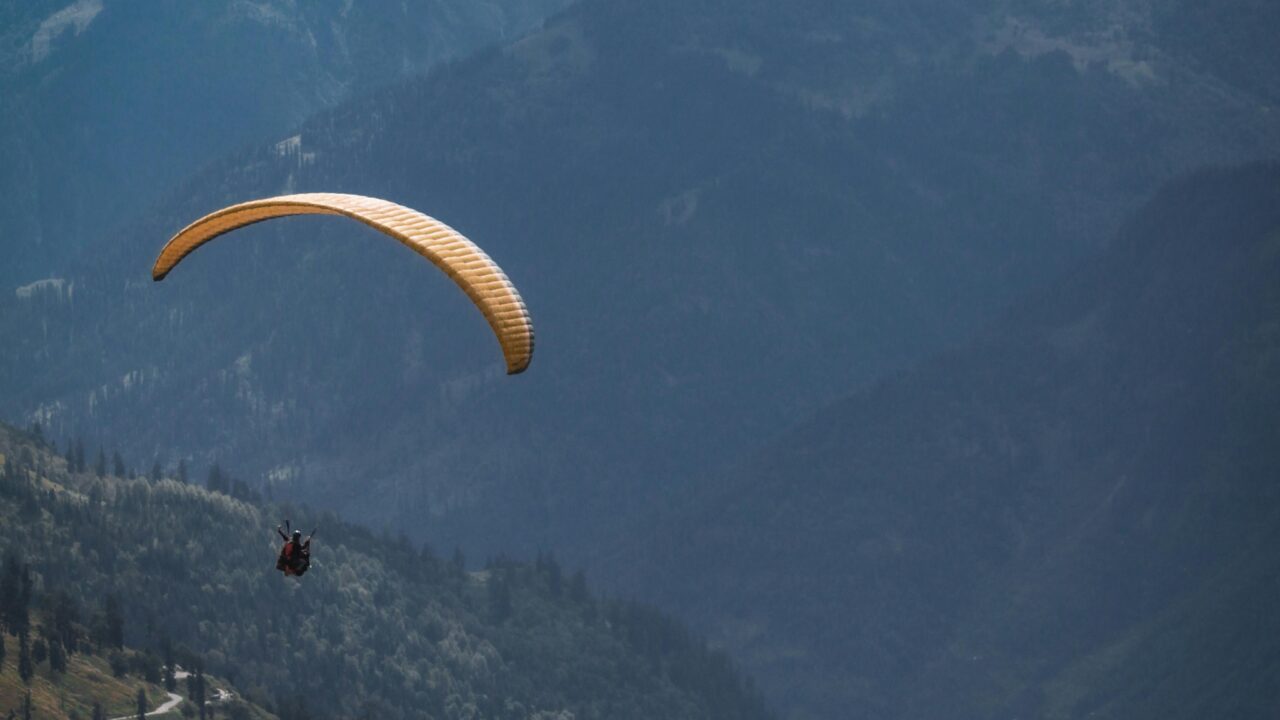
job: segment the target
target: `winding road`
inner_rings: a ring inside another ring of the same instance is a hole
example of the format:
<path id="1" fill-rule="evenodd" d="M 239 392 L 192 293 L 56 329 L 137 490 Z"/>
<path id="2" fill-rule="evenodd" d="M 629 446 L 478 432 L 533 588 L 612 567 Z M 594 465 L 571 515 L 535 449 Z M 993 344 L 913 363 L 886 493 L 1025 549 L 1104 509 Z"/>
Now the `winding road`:
<path id="1" fill-rule="evenodd" d="M 169 712 L 183 702 L 184 698 L 176 693 L 167 692 L 168 700 L 156 709 L 146 713 L 147 717 L 165 714 Z M 129 720 L 136 718 L 136 714 L 132 714 L 115 718 L 109 720 Z"/>
<path id="2" fill-rule="evenodd" d="M 154 710 L 144 714 L 148 717 L 162 715 L 170 712 L 183 702 L 184 698 L 178 694 L 167 691 L 168 700 Z M 209 702 L 224 702 L 233 698 L 232 693 L 219 688 L 213 688 L 214 699 Z M 179 669 L 174 674 L 175 680 L 183 680 L 190 676 L 189 672 Z M 113 720 L 132 720 L 136 718 L 136 713 L 109 719 Z"/>

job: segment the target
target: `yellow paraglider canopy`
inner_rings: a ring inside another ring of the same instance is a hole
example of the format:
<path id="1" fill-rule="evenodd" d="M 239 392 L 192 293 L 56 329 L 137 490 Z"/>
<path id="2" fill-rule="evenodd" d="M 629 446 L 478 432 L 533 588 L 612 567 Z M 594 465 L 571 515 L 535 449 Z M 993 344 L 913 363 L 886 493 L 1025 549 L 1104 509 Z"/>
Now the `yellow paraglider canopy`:
<path id="1" fill-rule="evenodd" d="M 163 247 L 152 268 L 153 280 L 160 281 L 184 258 L 203 244 L 223 234 L 256 222 L 294 215 L 312 214 L 343 215 L 354 219 L 398 240 L 443 270 L 471 299 L 489 323 L 501 346 L 509 374 L 519 374 L 529 366 L 534 346 L 534 334 L 530 316 L 521 296 L 502 270 L 485 252 L 465 237 L 445 224 L 419 212 L 386 200 L 356 195 L 329 193 L 310 193 L 281 196 L 242 203 L 223 208 L 201 218 L 179 232 Z"/>

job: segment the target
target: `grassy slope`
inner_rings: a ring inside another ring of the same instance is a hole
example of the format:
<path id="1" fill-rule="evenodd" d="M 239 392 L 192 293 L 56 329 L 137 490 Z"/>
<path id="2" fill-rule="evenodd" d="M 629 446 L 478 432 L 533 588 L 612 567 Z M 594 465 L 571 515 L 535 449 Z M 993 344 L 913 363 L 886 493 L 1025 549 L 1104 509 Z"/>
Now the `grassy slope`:
<path id="1" fill-rule="evenodd" d="M 6 655 L 0 674 L 0 714 L 12 709 L 20 709 L 26 692 L 31 691 L 34 717 L 45 718 L 78 716 L 82 718 L 91 718 L 93 703 L 100 703 L 109 718 L 134 714 L 136 707 L 136 694 L 139 687 L 146 689 L 149 709 L 157 708 L 168 700 L 167 691 L 161 686 L 128 676 L 118 678 L 113 675 L 105 657 L 79 653 L 68 656 L 67 673 L 53 673 L 46 662 L 38 666 L 29 686 L 22 683 L 17 670 L 18 647 L 16 638 L 0 633 L 0 640 L 5 643 Z M 238 700 L 246 706 L 252 720 L 270 720 L 275 717 L 254 704 Z M 212 676 L 207 676 L 208 686 L 228 689 L 239 697 L 239 693 L 227 682 Z M 177 717 L 186 701 L 173 708 L 165 717 Z M 185 694 L 185 685 L 179 681 L 178 694 Z M 33 616 L 33 626 L 40 621 Z"/>
<path id="2" fill-rule="evenodd" d="M 45 663 L 38 668 L 30 686 L 34 717 L 66 717 L 74 713 L 86 718 L 91 716 L 93 702 L 101 702 L 109 717 L 115 717 L 132 713 L 138 687 L 146 687 L 150 707 L 157 707 L 168 698 L 162 687 L 148 684 L 135 678 L 114 678 L 104 658 L 78 654 L 69 657 L 67 674 L 52 673 Z M 6 655 L 0 678 L 0 712 L 20 708 L 28 687 L 21 682 L 17 670 L 17 639 L 5 635 Z"/>

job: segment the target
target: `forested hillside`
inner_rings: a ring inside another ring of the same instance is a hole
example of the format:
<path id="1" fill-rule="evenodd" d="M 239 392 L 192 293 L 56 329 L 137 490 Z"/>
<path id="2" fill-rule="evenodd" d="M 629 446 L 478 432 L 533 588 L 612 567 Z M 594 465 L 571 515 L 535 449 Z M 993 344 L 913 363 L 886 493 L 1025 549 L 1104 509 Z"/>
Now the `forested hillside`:
<path id="1" fill-rule="evenodd" d="M 88 613 L 63 592 L 45 587 L 40 595 L 29 599 L 49 610 L 30 610 L 26 615 L 8 617 L 0 640 L 6 647 L 0 655 L 0 713 L 10 718 L 89 720 L 136 717 L 141 702 L 147 712 L 173 719 L 178 716 L 210 718 L 219 716 L 235 720 L 279 720 L 272 714 L 244 699 L 233 685 L 203 672 L 201 658 L 185 649 L 168 645 L 168 654 L 132 649 L 109 637 L 110 598 Z M 10 589 L 19 589 L 23 575 L 17 574 L 18 583 L 10 583 L 16 576 L 6 575 L 3 586 L 6 610 L 12 610 Z M 22 567 L 11 557 L 5 571 Z M 26 626 L 14 620 L 30 621 Z"/>
<path id="2" fill-rule="evenodd" d="M 0 553 L 29 566 L 34 603 L 57 607 L 56 592 L 87 610 L 80 614 L 87 627 L 110 627 L 116 616 L 121 641 L 160 658 L 174 644 L 200 659 L 209 672 L 230 680 L 250 699 L 287 719 L 368 717 L 389 718 L 768 718 L 769 714 L 725 659 L 669 618 L 643 606 L 595 597 L 580 572 L 568 574 L 549 556 L 527 565 L 496 558 L 477 571 L 468 571 L 460 554 L 446 560 L 401 540 L 383 537 L 325 515 L 231 497 L 245 488 L 218 471 L 209 471 L 211 490 L 149 473 L 142 478 L 72 446 L 59 455 L 39 438 L 0 425 Z M 284 577 L 273 568 L 278 544 L 273 530 L 281 514 L 318 524 L 312 570 L 299 580 Z M 103 613 L 104 598 L 114 598 L 116 610 Z"/>
<path id="3" fill-rule="evenodd" d="M 1230 18 L 1188 27 L 1168 4 L 1008 2 L 750 2 L 593 0 L 570 9 L 524 39 L 320 114 L 280 142 L 228 156 L 175 188 L 166 201 L 123 231 L 92 239 L 92 254 L 0 294 L 0 407 L 9 417 L 41 421 L 61 438 L 108 427 L 128 455 L 149 460 L 164 452 L 207 461 L 234 456 L 248 478 L 308 492 L 319 502 L 423 538 L 450 539 L 481 552 L 539 544 L 584 558 L 626 518 L 646 516 L 673 486 L 736 457 L 829 401 L 971 332 L 1013 297 L 1103 245 L 1121 218 L 1162 180 L 1185 168 L 1273 153 L 1280 145 L 1273 84 L 1245 68 L 1275 66 L 1273 47 L 1248 31 L 1272 21 L 1271 9 L 1239 2 Z M 381 195 L 439 217 L 475 239 L 509 272 L 533 311 L 539 348 L 528 374 L 504 379 L 487 332 L 463 297 L 410 253 L 359 227 L 331 219 L 269 223 L 207 248 L 157 288 L 146 277 L 156 249 L 178 228 L 227 202 L 305 189 Z M 1199 62 L 1205 42 L 1230 44 L 1235 60 L 1221 66 Z"/>
<path id="4" fill-rule="evenodd" d="M 973 341 L 836 404 L 675 504 L 680 509 L 632 546 L 650 565 L 613 558 L 618 567 L 634 567 L 634 591 L 685 613 L 763 679 L 764 689 L 795 717 L 946 718 L 1272 718 L 1280 702 L 1280 617 L 1274 610 L 1280 576 L 1280 288 L 1280 165 L 1200 172 L 1170 185 L 1128 223 L 1106 253 L 1023 301 Z"/>

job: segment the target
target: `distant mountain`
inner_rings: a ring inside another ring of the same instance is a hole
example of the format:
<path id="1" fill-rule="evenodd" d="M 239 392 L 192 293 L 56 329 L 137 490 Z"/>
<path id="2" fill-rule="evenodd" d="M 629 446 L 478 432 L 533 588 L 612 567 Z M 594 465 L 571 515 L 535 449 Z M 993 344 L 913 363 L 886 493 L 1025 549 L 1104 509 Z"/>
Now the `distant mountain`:
<path id="1" fill-rule="evenodd" d="M 1021 302 L 973 341 L 841 401 L 707 484 L 636 544 L 648 562 L 613 558 L 634 571 L 629 588 L 691 618 L 751 670 L 788 717 L 949 718 L 1270 718 L 1280 706 L 1280 617 L 1270 609 L 1280 587 L 1280 322 L 1280 165 L 1202 172 L 1167 186 L 1128 224 L 1104 254 Z"/>
<path id="2" fill-rule="evenodd" d="M 32 607 L 63 607 L 54 593 L 67 594 L 83 611 L 66 613 L 68 627 L 112 625 L 105 598 L 117 597 L 125 642 L 151 654 L 143 670 L 156 671 L 168 645 L 183 648 L 209 671 L 233 681 L 249 699 L 287 720 L 310 718 L 522 718 L 556 720 L 575 717 L 764 720 L 771 716 L 721 653 L 712 651 L 675 621 L 639 604 L 593 597 L 581 573 L 568 574 L 549 556 L 525 565 L 495 557 L 483 570 L 468 572 L 460 555 L 445 561 L 427 550 L 323 516 L 165 479 L 116 477 L 112 462 L 99 474 L 94 456 L 68 448 L 69 461 L 35 437 L 0 424 L 0 554 L 30 565 Z M 286 578 L 273 568 L 279 542 L 272 529 L 286 512 L 309 529 L 317 522 L 311 570 L 301 579 Z M 110 654 L 106 641 L 84 641 L 96 655 Z M 17 684 L 0 677 L 0 697 Z M 227 478 L 226 487 L 242 495 L 243 484 Z"/>
<path id="3" fill-rule="evenodd" d="M 70 254 L 86 247 L 85 235 L 98 234 L 155 203 L 158 194 L 226 152 L 280 135 L 321 108 L 426 70 L 440 62 L 524 33 L 568 0 L 440 0 L 396 4 L 327 0 L 320 2 L 217 0 L 183 4 L 153 0 L 25 0 L 0 7 L 0 95 L 5 98 L 0 120 L 0 190 L 7 201 L 0 208 L 0 238 L 7 261 L 0 265 L 0 280 L 6 283 L 62 266 Z"/>
<path id="4" fill-rule="evenodd" d="M 1160 182 L 1187 168 L 1275 154 L 1280 147 L 1273 77 L 1251 68 L 1277 66 L 1271 41 L 1252 28 L 1276 26 L 1271 7 L 1241 2 L 1232 16 L 1189 26 L 1177 13 L 1193 3 L 919 2 L 752 2 L 594 0 L 571 8 L 525 38 L 319 114 L 278 142 L 226 157 L 173 191 L 169 201 L 94 247 L 92 257 L 0 294 L 0 411 L 25 422 L 39 418 L 59 438 L 108 426 L 132 457 L 234 458 L 240 471 L 354 516 L 483 553 L 542 546 L 586 558 L 629 519 L 645 517 L 685 480 L 734 459 L 825 404 L 970 333 L 1012 299 L 1093 251 Z M 460 295 L 418 258 L 348 222 L 295 220 L 251 228 L 202 252 L 159 287 L 145 276 L 155 250 L 176 228 L 225 203 L 281 191 L 330 190 L 381 195 L 443 218 L 485 247 L 522 288 L 540 340 L 531 370 L 505 379 L 484 325 Z M 1231 46 L 1235 59 L 1221 66 L 1205 62 L 1207 44 Z"/>

